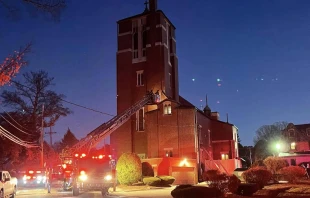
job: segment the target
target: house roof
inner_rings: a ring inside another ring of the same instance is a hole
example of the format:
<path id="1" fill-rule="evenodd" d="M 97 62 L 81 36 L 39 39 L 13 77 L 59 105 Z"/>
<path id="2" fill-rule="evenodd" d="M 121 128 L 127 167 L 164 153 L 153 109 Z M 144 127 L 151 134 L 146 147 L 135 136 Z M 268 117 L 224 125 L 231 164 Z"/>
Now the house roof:
<path id="1" fill-rule="evenodd" d="M 297 130 L 300 131 L 306 131 L 307 128 L 310 128 L 310 124 L 297 124 L 299 125 L 294 125 Z"/>

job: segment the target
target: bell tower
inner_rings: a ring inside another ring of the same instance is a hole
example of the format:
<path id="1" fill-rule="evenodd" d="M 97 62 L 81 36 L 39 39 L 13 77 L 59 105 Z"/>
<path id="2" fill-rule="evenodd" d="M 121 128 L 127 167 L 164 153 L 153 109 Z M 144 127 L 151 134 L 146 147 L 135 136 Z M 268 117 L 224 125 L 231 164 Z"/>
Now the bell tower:
<path id="1" fill-rule="evenodd" d="M 117 52 L 116 56 L 117 86 L 117 113 L 119 114 L 143 98 L 148 91 L 153 90 L 153 92 L 159 91 L 162 100 L 168 98 L 177 101 L 179 100 L 178 69 L 178 60 L 176 54 L 176 46 L 175 27 L 161 10 L 157 10 L 157 0 L 149 0 L 145 5 L 144 11 L 140 14 L 117 21 Z M 144 114 L 151 109 L 145 106 L 124 125 L 111 135 L 111 144 L 116 147 L 117 152 L 134 152 L 136 143 L 135 139 L 136 133 L 140 133 L 144 131 L 145 124 L 144 121 Z"/>

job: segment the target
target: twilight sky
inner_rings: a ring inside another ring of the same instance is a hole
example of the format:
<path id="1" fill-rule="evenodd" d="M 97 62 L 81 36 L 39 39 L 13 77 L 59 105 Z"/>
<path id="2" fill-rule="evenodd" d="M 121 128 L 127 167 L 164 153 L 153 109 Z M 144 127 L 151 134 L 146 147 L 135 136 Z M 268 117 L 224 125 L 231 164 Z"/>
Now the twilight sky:
<path id="1" fill-rule="evenodd" d="M 229 113 L 229 121 L 238 127 L 242 145 L 253 145 L 253 137 L 256 131 L 261 125 L 268 124 L 278 121 L 288 121 L 296 124 L 309 123 L 310 87 L 309 79 L 310 67 L 310 0 L 294 0 L 258 0 L 254 1 L 244 0 L 221 0 L 217 1 L 207 0 L 158 0 L 158 8 L 162 9 L 176 27 L 177 53 L 179 60 L 179 70 L 180 94 L 199 108 L 205 104 L 205 95 L 208 94 L 209 105 L 213 111 L 219 111 L 222 120 L 226 121 L 226 113 Z M 24 19 L 17 21 L 8 20 L 4 15 L 3 10 L 0 6 L 0 60 L 4 59 L 8 54 L 29 42 L 33 42 L 33 52 L 26 57 L 30 64 L 20 72 L 43 70 L 47 71 L 55 80 L 54 90 L 67 96 L 66 100 L 104 112 L 115 115 L 116 111 L 116 21 L 143 12 L 144 8 L 144 0 L 93 0 L 89 1 L 77 0 L 72 0 L 63 14 L 59 24 L 41 17 L 33 17 L 24 12 Z M 57 134 L 52 138 L 59 141 L 69 126 L 79 139 L 111 117 L 66 104 L 75 113 L 65 118 L 62 118 L 53 129 Z M 221 86 L 217 86 L 219 78 Z"/>

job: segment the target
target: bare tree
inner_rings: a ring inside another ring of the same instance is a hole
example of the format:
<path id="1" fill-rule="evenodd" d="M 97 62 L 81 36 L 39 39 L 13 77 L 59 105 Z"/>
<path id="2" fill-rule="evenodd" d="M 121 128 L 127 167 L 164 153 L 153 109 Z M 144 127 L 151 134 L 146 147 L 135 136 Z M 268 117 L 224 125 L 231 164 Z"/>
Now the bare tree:
<path id="1" fill-rule="evenodd" d="M 277 122 L 273 124 L 269 125 L 264 125 L 259 128 L 256 132 L 256 136 L 254 138 L 254 143 L 255 145 L 258 141 L 263 140 L 267 142 L 277 141 L 280 139 L 282 139 L 282 132 L 287 126 L 288 124 L 289 123 L 281 121 L 283 122 Z"/>
<path id="2" fill-rule="evenodd" d="M 60 19 L 60 15 L 62 11 L 66 8 L 66 0 L 21 0 L 17 1 L 5 0 L 0 0 L 0 6 L 7 10 L 10 17 L 16 18 L 21 12 L 21 6 L 19 5 L 23 5 L 29 8 L 32 8 L 32 11 L 38 11 L 44 13 L 45 13 L 51 16 L 51 18 L 57 21 Z"/>
<path id="3" fill-rule="evenodd" d="M 13 77 L 18 73 L 21 67 L 26 65 L 27 63 L 24 59 L 25 54 L 31 51 L 31 44 L 29 44 L 25 47 L 20 49 L 20 51 L 15 51 L 13 55 L 9 55 L 0 65 L 0 87 L 8 83 L 11 79 Z"/>
<path id="4" fill-rule="evenodd" d="M 31 123 L 31 130 L 32 130 L 39 135 L 39 130 L 37 130 L 41 127 L 42 113 L 42 107 L 44 103 L 44 118 L 46 122 L 45 125 L 46 127 L 53 126 L 58 119 L 62 116 L 66 116 L 72 112 L 69 109 L 63 106 L 62 100 L 65 96 L 61 94 L 58 94 L 48 88 L 52 85 L 53 78 L 49 77 L 47 72 L 43 71 L 38 72 L 32 72 L 23 74 L 24 80 L 23 84 L 18 82 L 12 81 L 12 85 L 17 89 L 14 91 L 10 91 L 6 90 L 0 95 L 3 99 L 3 104 L 10 107 L 16 111 L 28 115 L 29 123 Z"/>

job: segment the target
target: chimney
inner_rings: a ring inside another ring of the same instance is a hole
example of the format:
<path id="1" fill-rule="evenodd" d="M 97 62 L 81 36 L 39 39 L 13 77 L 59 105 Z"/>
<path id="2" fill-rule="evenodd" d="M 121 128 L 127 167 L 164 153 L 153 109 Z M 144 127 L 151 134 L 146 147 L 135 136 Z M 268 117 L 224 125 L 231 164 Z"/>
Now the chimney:
<path id="1" fill-rule="evenodd" d="M 220 116 L 218 112 L 212 112 L 211 114 L 211 118 L 218 120 L 220 119 Z"/>
<path id="2" fill-rule="evenodd" d="M 149 0 L 149 9 L 151 12 L 155 12 L 157 9 L 157 0 Z"/>

